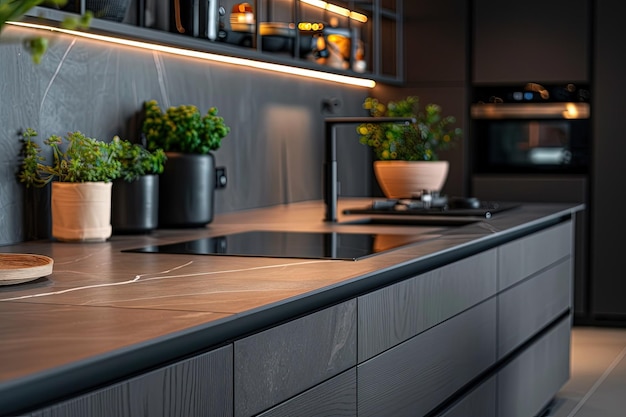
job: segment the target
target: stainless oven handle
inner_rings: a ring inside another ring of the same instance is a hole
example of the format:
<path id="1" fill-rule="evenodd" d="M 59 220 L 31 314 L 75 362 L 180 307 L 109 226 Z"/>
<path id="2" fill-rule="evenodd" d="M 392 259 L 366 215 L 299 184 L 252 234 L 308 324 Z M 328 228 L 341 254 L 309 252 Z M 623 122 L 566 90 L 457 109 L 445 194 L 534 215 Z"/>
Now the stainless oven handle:
<path id="1" fill-rule="evenodd" d="M 497 103 L 471 104 L 471 117 L 474 119 L 531 119 L 535 118 L 540 119 L 553 118 L 564 119 L 588 119 L 590 116 L 590 108 L 589 103 L 580 103 L 569 102 L 565 103 Z"/>

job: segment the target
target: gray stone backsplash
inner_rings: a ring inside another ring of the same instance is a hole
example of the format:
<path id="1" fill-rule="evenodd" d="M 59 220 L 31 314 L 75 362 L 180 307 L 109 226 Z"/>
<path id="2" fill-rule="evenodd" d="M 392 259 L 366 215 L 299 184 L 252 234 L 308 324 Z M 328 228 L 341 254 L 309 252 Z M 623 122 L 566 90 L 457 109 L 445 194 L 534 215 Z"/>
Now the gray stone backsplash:
<path id="1" fill-rule="evenodd" d="M 62 135 L 78 129 L 89 136 L 107 141 L 115 135 L 137 141 L 139 126 L 137 115 L 144 101 L 155 98 L 163 108 L 181 104 L 194 104 L 204 112 L 211 106 L 217 107 L 231 129 L 221 148 L 215 152 L 217 166 L 226 166 L 229 181 L 226 189 L 216 191 L 215 213 L 220 213 L 321 198 L 324 145 L 322 101 L 332 97 L 340 101 L 333 116 L 366 115 L 360 104 L 372 90 L 262 71 L 91 41 L 64 35 L 51 35 L 51 47 L 39 65 L 35 65 L 19 43 L 10 42 L 39 32 L 8 26 L 0 39 L 0 245 L 49 237 L 49 206 L 46 191 L 28 192 L 16 179 L 20 146 L 18 132 L 28 127 L 37 129 L 40 141 L 52 134 Z M 353 126 L 340 127 L 339 160 L 339 175 L 342 195 L 369 196 L 371 185 L 370 150 L 359 144 Z"/>

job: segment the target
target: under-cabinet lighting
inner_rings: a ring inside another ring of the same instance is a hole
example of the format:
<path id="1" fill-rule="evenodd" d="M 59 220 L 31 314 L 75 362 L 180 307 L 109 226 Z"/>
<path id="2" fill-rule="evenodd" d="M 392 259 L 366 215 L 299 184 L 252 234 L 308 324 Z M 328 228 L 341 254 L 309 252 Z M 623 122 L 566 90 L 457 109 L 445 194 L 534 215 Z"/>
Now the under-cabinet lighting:
<path id="1" fill-rule="evenodd" d="M 320 0 L 300 0 L 301 2 L 323 9 L 333 13 L 353 19 L 362 23 L 366 23 L 368 19 L 366 15 L 353 11 L 343 7 Z"/>
<path id="2" fill-rule="evenodd" d="M 180 48 L 102 35 L 86 32 L 71 30 L 50 26 L 25 22 L 5 22 L 12 25 L 67 34 L 89 39 L 154 51 L 164 52 L 176 55 L 235 65 L 304 77 L 362 87 L 373 88 L 376 84 L 374 80 L 363 78 L 355 77 L 296 67 L 223 55 Z"/>

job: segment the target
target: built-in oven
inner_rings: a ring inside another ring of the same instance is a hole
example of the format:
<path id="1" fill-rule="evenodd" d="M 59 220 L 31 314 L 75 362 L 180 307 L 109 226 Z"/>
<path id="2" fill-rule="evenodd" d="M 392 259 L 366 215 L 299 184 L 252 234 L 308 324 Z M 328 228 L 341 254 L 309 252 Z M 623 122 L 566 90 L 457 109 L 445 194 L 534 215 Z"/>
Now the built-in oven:
<path id="1" fill-rule="evenodd" d="M 590 159 L 591 132 L 589 91 L 587 87 L 570 84 L 545 86 L 535 83 L 527 83 L 519 86 L 494 86 L 476 87 L 474 91 L 474 99 L 471 105 L 471 130 L 473 158 L 473 169 L 475 173 L 584 173 L 588 170 Z"/>
<path id="2" fill-rule="evenodd" d="M 592 116 L 589 86 L 570 83 L 555 85 L 544 85 L 531 82 L 519 85 L 495 86 L 475 86 L 470 111 L 470 193 L 480 200 L 493 200 L 505 202 L 574 203 L 584 203 L 588 209 L 576 216 L 577 230 L 575 253 L 574 294 L 574 317 L 584 317 L 588 302 L 588 244 L 590 170 L 592 139 Z"/>

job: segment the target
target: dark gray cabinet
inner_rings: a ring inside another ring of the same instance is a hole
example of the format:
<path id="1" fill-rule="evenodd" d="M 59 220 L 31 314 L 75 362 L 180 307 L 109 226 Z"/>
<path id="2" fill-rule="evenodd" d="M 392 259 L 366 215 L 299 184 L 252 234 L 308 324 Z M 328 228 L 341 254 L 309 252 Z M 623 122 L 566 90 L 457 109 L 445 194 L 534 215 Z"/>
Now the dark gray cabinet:
<path id="1" fill-rule="evenodd" d="M 554 394 L 565 384 L 570 374 L 570 337 L 571 323 L 569 318 L 564 318 L 537 341 L 525 350 L 497 374 L 498 388 L 498 405 L 497 416 L 518 417 L 537 416 L 549 404 Z"/>
<path id="2" fill-rule="evenodd" d="M 502 245 L 499 252 L 498 280 L 499 290 L 503 290 L 555 263 L 570 259 L 573 249 L 573 231 L 571 222 L 565 222 L 536 234 Z"/>
<path id="3" fill-rule="evenodd" d="M 233 355 L 232 344 L 195 357 L 99 390 L 29 414 L 30 417 L 46 417 L 50 416 L 61 417 L 134 417 L 139 416 L 162 417 L 174 416 L 197 417 L 231 417 L 233 413 L 233 375 L 232 371 Z"/>
<path id="4" fill-rule="evenodd" d="M 569 330 L 571 319 L 573 268 L 573 221 L 567 221 L 484 252 L 368 294 L 359 298 L 359 327 L 358 404 L 359 416 L 418 416 L 436 412 L 443 416 L 477 415 L 486 416 L 535 416 L 569 378 L 569 353 L 562 355 L 569 347 Z M 479 377 L 489 369 L 503 369 L 501 377 L 489 376 L 483 380 Z M 517 408 L 514 415 L 502 401 L 525 405 Z M 525 366 L 522 379 L 515 379 L 515 369 Z M 440 411 L 441 404 L 452 401 L 451 405 Z M 544 329 L 556 326 L 557 330 L 552 330 L 544 335 Z M 546 379 L 540 385 L 536 379 Z M 513 358 L 514 365 L 506 364 Z"/>
<path id="5" fill-rule="evenodd" d="M 497 417 L 496 410 L 496 377 L 494 376 L 473 389 L 462 399 L 447 410 L 437 416 L 439 417 L 466 417 L 470 416 L 483 417 Z"/>
<path id="6" fill-rule="evenodd" d="M 235 417 L 255 415 L 353 367 L 356 365 L 356 299 L 338 305 L 245 338 L 234 342 L 234 369 Z"/>
<path id="7" fill-rule="evenodd" d="M 412 417 L 425 415 L 450 396 L 494 363 L 496 358 L 495 344 L 496 328 L 496 302 L 493 298 L 401 344 L 358 366 L 358 402 L 359 416 L 375 416 Z"/>
<path id="8" fill-rule="evenodd" d="M 443 417 L 458 417 L 466 415 L 528 417 L 536 416 L 568 378 L 571 316 L 573 221 L 567 220 L 539 231 L 445 265 L 238 339 L 224 347 L 30 414 L 39 417 L 50 415 L 65 417 L 120 415 L 181 416 L 271 417 L 335 415 L 388 417 L 435 415 Z"/>
<path id="9" fill-rule="evenodd" d="M 626 87 L 623 82 L 626 71 L 626 55 L 622 53 L 626 38 L 626 32 L 622 30 L 623 17 L 626 12 L 626 3 L 621 1 L 595 1 L 596 31 L 594 61 L 594 104 L 593 149 L 591 218 L 590 293 L 590 316 L 595 321 L 623 324 L 626 320 L 626 282 L 623 278 L 623 245 L 614 242 L 620 242 L 626 232 L 626 219 L 623 208 L 626 203 L 620 183 L 624 177 L 624 156 L 626 152 L 626 143 L 623 139 L 624 123 L 624 109 L 626 105 Z"/>
<path id="10" fill-rule="evenodd" d="M 358 342 L 359 362 L 362 362 L 474 306 L 496 293 L 496 249 L 488 251 L 437 269 L 363 296 L 358 298 Z"/>
<path id="11" fill-rule="evenodd" d="M 509 2 L 494 0 L 475 0 L 473 11 L 473 27 L 472 82 L 480 83 L 568 82 L 588 81 L 590 77 L 589 64 L 590 60 L 591 18 L 590 0 L 532 0 Z"/>
<path id="12" fill-rule="evenodd" d="M 353 417 L 357 415 L 356 368 L 354 367 L 343 373 L 301 394 L 296 396 L 273 408 L 258 415 L 258 417 L 317 417 L 322 416 Z"/>
<path id="13" fill-rule="evenodd" d="M 505 291 L 499 295 L 498 316 L 498 358 L 504 357 L 531 337 L 540 329 L 547 325 L 561 314 L 566 313 L 571 305 L 571 287 L 572 277 L 571 260 L 567 259 L 553 267 L 536 275 Z"/>

